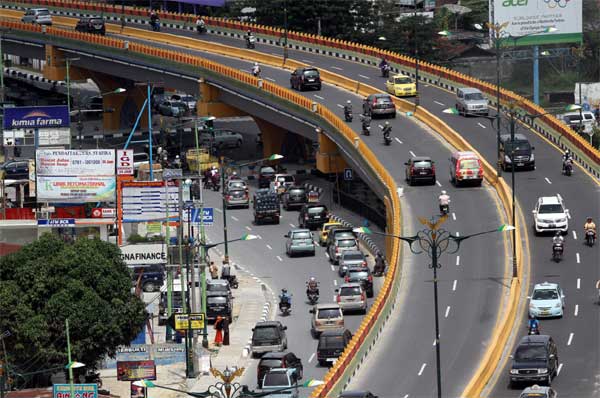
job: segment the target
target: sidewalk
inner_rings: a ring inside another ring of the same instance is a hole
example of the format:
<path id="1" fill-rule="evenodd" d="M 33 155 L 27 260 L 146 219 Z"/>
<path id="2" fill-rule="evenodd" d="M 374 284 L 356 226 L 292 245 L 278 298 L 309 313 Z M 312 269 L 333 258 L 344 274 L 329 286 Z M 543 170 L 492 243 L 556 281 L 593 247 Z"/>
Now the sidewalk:
<path id="1" fill-rule="evenodd" d="M 185 363 L 179 363 L 171 365 L 160 365 L 156 367 L 157 375 L 156 384 L 163 386 L 187 391 L 202 392 L 207 390 L 208 386 L 220 381 L 209 373 L 209 367 L 214 367 L 223 372 L 226 366 L 233 367 L 246 367 L 250 360 L 245 349 L 250 342 L 253 325 L 262 319 L 270 318 L 270 308 L 271 294 L 269 288 L 258 279 L 250 275 L 242 268 L 234 264 L 239 283 L 239 289 L 233 290 L 234 296 L 233 322 L 230 327 L 230 345 L 217 347 L 213 344 L 215 333 L 212 323 L 208 325 L 208 333 L 210 360 L 203 358 L 197 358 L 199 375 L 194 379 L 185 379 Z M 108 389 L 112 394 L 125 398 L 130 396 L 130 382 L 116 381 L 116 369 L 102 369 L 100 372 L 104 389 Z M 154 398 L 163 398 L 184 397 L 184 394 L 157 388 L 153 388 L 148 394 Z M 201 336 L 199 336 L 196 348 L 196 353 L 202 353 Z"/>

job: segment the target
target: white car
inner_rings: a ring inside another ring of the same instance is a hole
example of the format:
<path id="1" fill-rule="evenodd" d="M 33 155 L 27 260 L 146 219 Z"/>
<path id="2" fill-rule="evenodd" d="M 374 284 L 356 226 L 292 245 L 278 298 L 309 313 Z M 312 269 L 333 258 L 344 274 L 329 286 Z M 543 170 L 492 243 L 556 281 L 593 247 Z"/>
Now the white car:
<path id="1" fill-rule="evenodd" d="M 22 22 L 42 25 L 46 25 L 51 26 L 52 24 L 52 17 L 48 9 L 44 8 L 32 8 L 27 10 L 21 19 Z"/>
<path id="2" fill-rule="evenodd" d="M 196 111 L 197 101 L 195 97 L 190 95 L 182 94 L 173 94 L 171 97 L 171 101 L 181 102 L 185 103 L 189 110 L 193 113 Z"/>
<path id="3" fill-rule="evenodd" d="M 558 194 L 554 196 L 541 197 L 539 198 L 533 211 L 535 231 L 538 234 L 544 232 L 552 232 L 559 231 L 563 233 L 568 233 L 568 220 L 570 217 L 569 210 L 565 208 L 564 202 L 561 196 Z"/>
<path id="4" fill-rule="evenodd" d="M 529 310 L 529 314 L 537 318 L 548 317 L 562 317 L 565 305 L 565 297 L 558 283 L 553 283 L 545 282 L 535 285 L 530 299 Z"/>

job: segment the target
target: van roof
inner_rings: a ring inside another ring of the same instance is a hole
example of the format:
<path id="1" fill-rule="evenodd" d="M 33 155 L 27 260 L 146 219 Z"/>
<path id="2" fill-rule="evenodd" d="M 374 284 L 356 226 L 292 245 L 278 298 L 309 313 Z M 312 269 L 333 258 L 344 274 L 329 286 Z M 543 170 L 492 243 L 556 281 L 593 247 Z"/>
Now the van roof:
<path id="1" fill-rule="evenodd" d="M 482 92 L 478 89 L 469 87 L 464 87 L 459 89 L 465 94 L 474 93 L 480 93 Z"/>
<path id="2" fill-rule="evenodd" d="M 527 137 L 525 135 L 518 133 L 513 135 L 515 136 L 514 137 L 515 141 L 528 141 Z M 502 141 L 510 141 L 511 137 L 511 135 L 509 134 L 505 134 L 500 137 Z"/>

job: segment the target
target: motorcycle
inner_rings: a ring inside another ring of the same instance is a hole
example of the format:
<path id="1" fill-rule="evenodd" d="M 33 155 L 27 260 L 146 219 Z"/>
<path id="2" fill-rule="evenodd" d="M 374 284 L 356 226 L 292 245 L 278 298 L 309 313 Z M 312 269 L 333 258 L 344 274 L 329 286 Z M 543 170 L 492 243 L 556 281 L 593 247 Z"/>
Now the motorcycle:
<path id="1" fill-rule="evenodd" d="M 253 76 L 259 78 L 260 76 L 260 72 L 261 72 L 260 68 L 256 68 L 256 67 L 252 69 L 252 72 Z"/>
<path id="2" fill-rule="evenodd" d="M 230 287 L 236 289 L 239 287 L 239 283 L 236 276 L 230 274 L 230 275 L 226 277 L 222 277 L 222 279 L 227 280 L 229 283 Z"/>
<path id="3" fill-rule="evenodd" d="M 385 264 L 383 263 L 380 264 L 376 263 L 373 268 L 373 275 L 377 277 L 380 277 L 384 275 L 385 269 Z"/>
<path id="4" fill-rule="evenodd" d="M 538 335 L 540 334 L 539 327 L 533 326 L 532 326 L 528 328 L 528 335 Z"/>
<path id="5" fill-rule="evenodd" d="M 307 297 L 310 304 L 313 305 L 317 303 L 319 298 L 319 295 L 317 291 L 315 290 L 311 291 L 308 291 L 307 293 Z"/>
<path id="6" fill-rule="evenodd" d="M 569 159 L 565 161 L 563 165 L 563 174 L 567 176 L 571 176 L 573 172 L 573 164 L 571 159 Z"/>
<path id="7" fill-rule="evenodd" d="M 388 129 L 389 130 L 384 129 L 383 133 L 384 145 L 388 146 L 391 144 L 392 140 L 390 136 L 390 130 Z"/>
<path id="8" fill-rule="evenodd" d="M 362 134 L 366 136 L 369 136 L 370 134 L 370 124 L 371 118 L 363 116 L 362 117 Z"/>
<path id="9" fill-rule="evenodd" d="M 586 231 L 585 236 L 586 244 L 591 247 L 594 245 L 596 237 L 596 232 L 591 229 L 590 229 Z"/>
<path id="10" fill-rule="evenodd" d="M 441 204 L 440 207 L 440 211 L 442 216 L 449 214 L 449 204 Z"/>
<path id="11" fill-rule="evenodd" d="M 390 66 L 387 64 L 380 66 L 381 74 L 381 76 L 385 78 L 389 78 Z"/>
<path id="12" fill-rule="evenodd" d="M 160 32 L 160 21 L 161 20 L 157 19 L 153 21 L 151 21 L 151 26 L 153 31 L 158 32 Z"/>
<path id="13" fill-rule="evenodd" d="M 344 108 L 344 113 L 345 121 L 348 122 L 352 122 L 353 118 L 353 113 L 351 108 L 345 107 Z"/>
<path id="14" fill-rule="evenodd" d="M 206 28 L 205 25 L 197 25 L 196 28 L 198 34 L 200 35 L 206 32 Z"/>
<path id="15" fill-rule="evenodd" d="M 281 312 L 281 314 L 285 316 L 288 315 L 291 311 L 291 305 L 289 301 L 285 301 L 281 300 L 279 303 L 279 308 Z"/>
<path id="16" fill-rule="evenodd" d="M 246 39 L 246 47 L 249 49 L 255 49 L 256 37 L 252 35 L 253 36 L 248 36 Z"/>
<path id="17" fill-rule="evenodd" d="M 564 249 L 564 244 L 562 243 L 553 243 L 553 250 L 552 257 L 555 262 L 560 262 L 562 258 Z"/>

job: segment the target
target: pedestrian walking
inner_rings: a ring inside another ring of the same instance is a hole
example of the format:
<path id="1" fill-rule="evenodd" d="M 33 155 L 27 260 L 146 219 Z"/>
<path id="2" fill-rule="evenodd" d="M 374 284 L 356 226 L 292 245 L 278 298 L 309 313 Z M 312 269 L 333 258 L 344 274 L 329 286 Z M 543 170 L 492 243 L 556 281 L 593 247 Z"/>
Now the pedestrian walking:
<path id="1" fill-rule="evenodd" d="M 217 317 L 215 321 L 214 327 L 216 331 L 214 342 L 215 346 L 221 346 L 223 342 L 223 319 L 221 316 L 217 316 Z"/>
<path id="2" fill-rule="evenodd" d="M 230 320 L 229 322 L 229 317 L 225 317 L 222 322 L 223 336 L 223 345 L 227 345 L 226 346 L 230 345 L 230 339 L 229 326 Z"/>
<path id="3" fill-rule="evenodd" d="M 217 267 L 215 263 L 211 261 L 211 263 L 209 269 L 210 274 L 212 279 L 214 280 L 218 279 L 219 275 L 218 267 Z"/>

